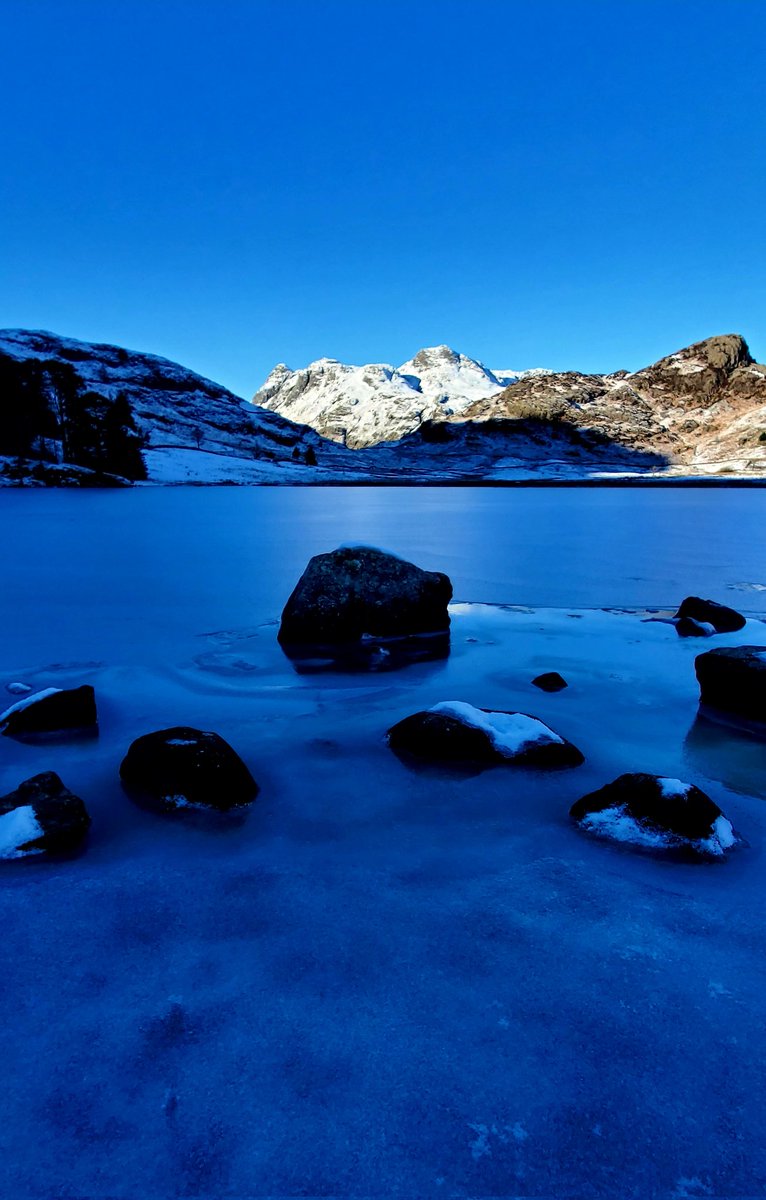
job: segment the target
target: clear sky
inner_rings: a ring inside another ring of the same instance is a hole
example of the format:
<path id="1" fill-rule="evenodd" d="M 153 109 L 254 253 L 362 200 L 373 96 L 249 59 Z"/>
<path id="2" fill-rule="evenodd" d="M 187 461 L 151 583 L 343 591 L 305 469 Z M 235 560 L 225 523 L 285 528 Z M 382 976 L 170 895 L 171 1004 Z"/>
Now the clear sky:
<path id="1" fill-rule="evenodd" d="M 759 360 L 766 359 L 766 8 L 764 0 L 45 0 L 0 0 L 2 37 L 0 170 L 0 325 L 38 328 L 163 353 L 249 396 L 277 360 L 298 367 L 319 356 L 400 363 L 424 346 L 445 342 L 496 367 L 635 368 L 712 333 L 742 331 Z"/>

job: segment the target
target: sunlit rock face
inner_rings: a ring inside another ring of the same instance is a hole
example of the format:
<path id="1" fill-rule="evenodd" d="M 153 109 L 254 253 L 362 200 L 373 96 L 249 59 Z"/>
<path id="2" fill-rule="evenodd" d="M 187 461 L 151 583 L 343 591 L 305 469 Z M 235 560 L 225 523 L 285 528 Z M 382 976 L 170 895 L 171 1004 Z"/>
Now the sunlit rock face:
<path id="1" fill-rule="evenodd" d="M 673 463 L 715 473 L 721 471 L 766 472 L 766 440 L 761 436 L 766 428 L 766 366 L 754 362 L 744 338 L 735 334 L 711 337 L 676 352 L 637 372 L 618 371 L 604 375 L 579 373 L 575 371 L 530 376 L 489 397 L 481 398 L 464 409 L 461 420 L 484 421 L 492 419 L 537 420 L 600 433 L 619 445 L 660 453 Z"/>

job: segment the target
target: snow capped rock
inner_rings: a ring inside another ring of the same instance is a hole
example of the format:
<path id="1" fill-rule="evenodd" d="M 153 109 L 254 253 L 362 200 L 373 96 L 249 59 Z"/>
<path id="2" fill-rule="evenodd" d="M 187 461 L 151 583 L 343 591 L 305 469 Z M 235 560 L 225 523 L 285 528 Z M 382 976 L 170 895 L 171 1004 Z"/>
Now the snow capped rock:
<path id="1" fill-rule="evenodd" d="M 296 426 L 276 413 L 261 410 L 219 385 L 168 359 L 111 345 L 86 343 L 44 331 L 4 330 L 0 332 L 0 360 L 10 371 L 15 364 L 36 363 L 63 370 L 80 390 L 108 402 L 125 396 L 142 441 L 149 480 L 162 482 L 223 481 L 277 481 L 280 467 L 289 473 L 289 482 L 298 482 L 297 476 L 311 476 L 306 457 L 321 460 L 323 444 L 337 458 L 337 449 L 326 444 L 312 430 Z M 59 464 L 77 462 L 66 455 L 66 439 L 59 434 L 45 437 L 41 465 L 51 475 Z M 53 477 L 42 482 L 66 482 Z M 195 455 L 200 469 L 194 470 Z M 0 448 L 0 454 L 12 453 Z"/>
<path id="2" fill-rule="evenodd" d="M 496 394 L 527 373 L 503 372 L 499 375 L 479 362 L 442 345 L 423 349 L 398 368 L 386 364 L 348 365 L 332 359 L 320 359 L 303 369 L 292 371 L 284 364 L 278 364 L 253 398 L 253 403 L 310 426 L 326 437 L 355 449 L 399 439 L 417 430 L 423 422 L 459 417 L 472 402 Z"/>

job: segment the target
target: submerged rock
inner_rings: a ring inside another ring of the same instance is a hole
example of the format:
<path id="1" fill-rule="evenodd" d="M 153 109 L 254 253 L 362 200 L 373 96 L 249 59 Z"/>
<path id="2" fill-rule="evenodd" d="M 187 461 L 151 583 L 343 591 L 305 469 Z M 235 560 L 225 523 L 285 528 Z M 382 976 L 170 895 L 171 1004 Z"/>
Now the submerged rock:
<path id="1" fill-rule="evenodd" d="M 90 825 L 90 818 L 82 800 L 69 791 L 55 772 L 45 772 L 22 782 L 17 789 L 0 799 L 0 858 L 9 859 L 35 855 L 70 851 L 82 842 Z"/>
<path id="2" fill-rule="evenodd" d="M 698 656 L 695 661 L 695 670 L 700 686 L 700 703 L 766 726 L 766 646 L 741 646 L 730 648 L 717 648 Z"/>
<path id="3" fill-rule="evenodd" d="M 684 850 L 700 856 L 721 856 L 735 845 L 737 839 L 730 823 L 715 803 L 696 786 L 676 779 L 641 773 L 625 774 L 598 790 L 583 797 L 572 806 L 570 814 L 584 830 L 605 838 L 657 850 Z"/>
<path id="4" fill-rule="evenodd" d="M 11 736 L 22 734 L 55 732 L 72 729 L 93 729 L 98 723 L 94 689 L 89 684 L 74 689 L 63 689 L 51 688 L 27 695 L 0 714 L 0 733 Z"/>
<path id="5" fill-rule="evenodd" d="M 356 642 L 363 638 L 384 639 L 448 631 L 450 622 L 447 607 L 452 595 L 452 586 L 447 576 L 439 572 L 429 572 L 392 555 L 370 547 L 338 549 L 312 558 L 285 606 L 279 632 L 279 640 L 284 645 L 329 645 Z"/>
<path id="6" fill-rule="evenodd" d="M 394 751 L 434 762 L 477 762 L 489 764 L 510 763 L 521 766 L 546 767 L 565 767 L 581 765 L 585 758 L 578 749 L 536 718 L 522 713 L 486 710 L 458 701 L 446 701 L 407 717 L 392 727 L 387 734 L 388 743 Z"/>
<path id="7" fill-rule="evenodd" d="M 686 597 L 675 615 L 676 620 L 687 618 L 701 625 L 710 625 L 715 633 L 722 633 L 735 632 L 743 628 L 746 623 L 745 617 L 733 609 L 711 600 L 698 597 Z"/>
<path id="8" fill-rule="evenodd" d="M 548 672 L 540 675 L 532 681 L 533 685 L 547 692 L 556 692 L 564 689 L 568 687 L 567 681 L 557 672 Z"/>
<path id="9" fill-rule="evenodd" d="M 224 811 L 249 804 L 256 798 L 259 788 L 246 765 L 226 741 L 217 734 L 188 727 L 176 727 L 143 735 L 132 743 L 120 767 L 120 775 L 125 784 L 149 796 L 166 809 L 200 806 Z"/>

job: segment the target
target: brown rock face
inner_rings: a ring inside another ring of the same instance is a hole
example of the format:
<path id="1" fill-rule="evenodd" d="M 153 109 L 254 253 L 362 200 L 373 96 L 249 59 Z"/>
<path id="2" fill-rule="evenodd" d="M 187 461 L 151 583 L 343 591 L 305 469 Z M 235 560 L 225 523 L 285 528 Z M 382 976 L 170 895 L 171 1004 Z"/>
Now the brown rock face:
<path id="1" fill-rule="evenodd" d="M 569 372 L 527 378 L 490 397 L 474 402 L 460 419 L 479 422 L 497 418 L 548 421 L 553 427 L 566 425 L 599 433 L 624 446 L 659 451 L 679 466 L 766 473 L 766 366 L 754 362 L 744 338 L 737 334 L 727 334 L 700 341 L 632 374 L 621 371 L 608 375 L 587 375 Z"/>

